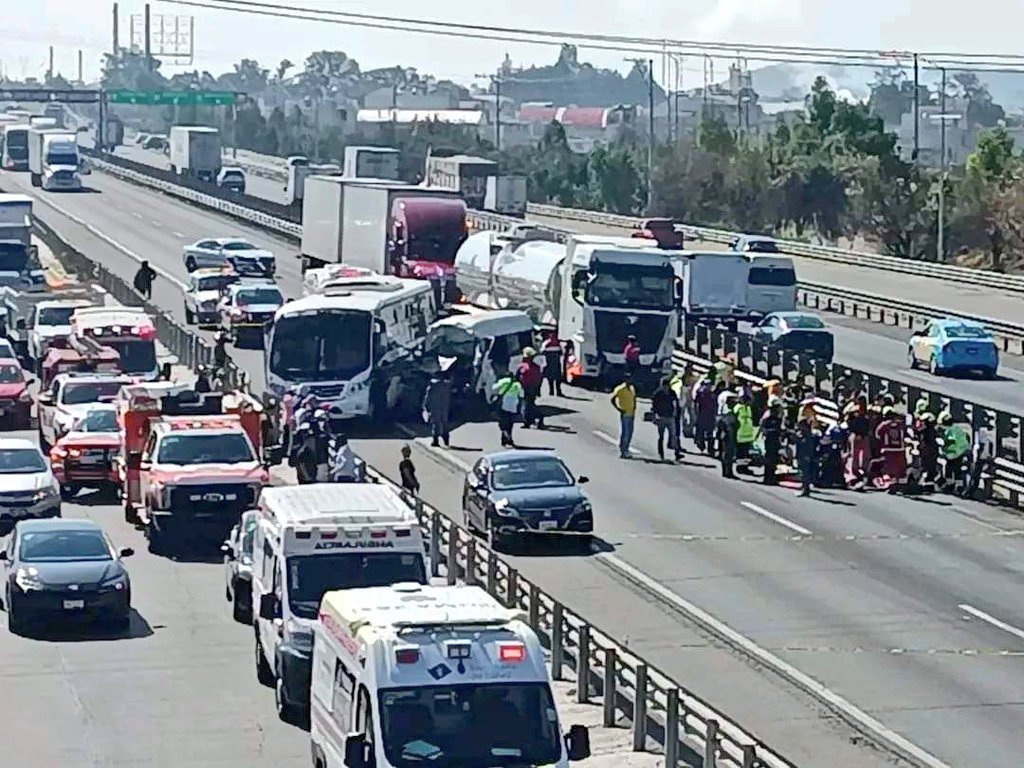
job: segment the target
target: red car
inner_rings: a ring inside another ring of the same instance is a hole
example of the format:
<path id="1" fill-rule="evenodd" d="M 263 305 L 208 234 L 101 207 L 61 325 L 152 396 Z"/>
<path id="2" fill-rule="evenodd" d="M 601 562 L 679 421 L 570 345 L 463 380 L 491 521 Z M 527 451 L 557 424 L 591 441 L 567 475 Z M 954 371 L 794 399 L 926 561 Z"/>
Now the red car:
<path id="1" fill-rule="evenodd" d="M 94 488 L 106 491 L 115 491 L 118 483 L 118 478 L 113 462 L 121 448 L 121 437 L 118 425 L 116 409 L 112 404 L 98 403 L 81 418 L 73 424 L 71 430 L 57 441 L 50 451 L 51 469 L 60 486 L 62 498 L 69 501 L 83 488 Z"/>
<path id="2" fill-rule="evenodd" d="M 28 389 L 29 385 L 34 381 L 22 368 L 18 360 L 11 358 L 0 358 L 0 417 L 9 429 L 24 430 L 30 429 L 31 423 L 32 396 Z"/>

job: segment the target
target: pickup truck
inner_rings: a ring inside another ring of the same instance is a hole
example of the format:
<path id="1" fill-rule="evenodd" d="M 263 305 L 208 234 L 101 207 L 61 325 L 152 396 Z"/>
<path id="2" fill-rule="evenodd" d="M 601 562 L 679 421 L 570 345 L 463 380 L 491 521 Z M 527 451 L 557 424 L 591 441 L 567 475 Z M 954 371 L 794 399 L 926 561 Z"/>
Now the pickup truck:
<path id="1" fill-rule="evenodd" d="M 6 334 L 20 356 L 34 361 L 37 372 L 50 346 L 71 335 L 70 318 L 76 308 L 95 305 L 95 301 L 90 290 L 82 287 L 73 287 L 36 293 L 19 291 L 6 287 L 0 289 L 2 308 L 6 313 Z"/>
<path id="2" fill-rule="evenodd" d="M 96 373 L 63 373 L 54 378 L 48 390 L 40 393 L 37 401 L 39 444 L 44 454 L 62 437 L 70 431 L 78 419 L 83 418 L 96 403 L 112 401 L 123 386 L 133 381 L 127 376 Z"/>

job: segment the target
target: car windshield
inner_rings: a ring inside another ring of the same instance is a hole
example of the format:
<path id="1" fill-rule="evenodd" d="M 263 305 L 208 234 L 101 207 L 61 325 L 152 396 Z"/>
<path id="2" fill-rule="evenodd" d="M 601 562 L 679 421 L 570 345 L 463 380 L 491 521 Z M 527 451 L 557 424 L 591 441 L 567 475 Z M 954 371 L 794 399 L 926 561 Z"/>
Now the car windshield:
<path id="1" fill-rule="evenodd" d="M 155 371 L 158 367 L 155 344 L 152 340 L 134 339 L 130 340 L 102 340 L 103 345 L 110 347 L 117 351 L 120 356 L 120 364 L 124 372 L 132 374 L 145 374 Z"/>
<path id="2" fill-rule="evenodd" d="M 987 329 L 980 327 L 964 325 L 951 325 L 945 327 L 945 333 L 947 337 L 955 339 L 979 339 L 988 340 L 992 338 L 991 335 Z"/>
<path id="3" fill-rule="evenodd" d="M 45 308 L 40 308 L 36 320 L 36 325 L 43 326 L 63 326 L 70 325 L 70 318 L 78 307 L 47 307 Z"/>
<path id="4" fill-rule="evenodd" d="M 242 554 L 252 556 L 254 539 L 257 523 L 256 518 L 253 516 L 246 519 L 244 525 L 244 529 L 241 541 L 241 548 Z"/>
<path id="5" fill-rule="evenodd" d="M 568 470 L 560 460 L 554 457 L 503 460 L 495 462 L 492 469 L 492 485 L 495 490 L 508 490 L 543 487 L 559 487 L 573 485 L 574 481 Z"/>
<path id="6" fill-rule="evenodd" d="M 38 473 L 46 471 L 48 465 L 40 452 L 33 448 L 0 449 L 0 474 L 21 474 Z"/>
<path id="7" fill-rule="evenodd" d="M 23 562 L 98 561 L 113 560 L 113 554 L 103 534 L 96 530 L 52 530 L 50 531 L 29 531 L 20 536 L 20 547 L 18 559 Z"/>
<path id="8" fill-rule="evenodd" d="M 240 171 L 223 171 L 222 174 L 222 181 L 239 181 L 244 180 L 244 174 Z"/>
<path id="9" fill-rule="evenodd" d="M 255 246 L 247 242 L 241 241 L 232 241 L 224 244 L 222 248 L 227 251 L 233 251 L 256 250 Z"/>
<path id="10" fill-rule="evenodd" d="M 202 433 L 188 434 L 168 434 L 160 442 L 156 461 L 163 464 L 188 465 L 215 463 L 242 463 L 256 461 L 253 450 L 245 434 L 240 432 Z"/>
<path id="11" fill-rule="evenodd" d="M 5 340 L 0 340 L 0 357 L 4 358 L 13 359 L 17 357 L 10 343 Z M 1 328 L 4 322 L 0 319 L 0 326 Z"/>
<path id="12" fill-rule="evenodd" d="M 23 369 L 19 366 L 14 364 L 0 364 L 0 383 L 5 384 L 17 383 L 24 381 Z"/>
<path id="13" fill-rule="evenodd" d="M 67 405 L 78 405 L 109 400 L 116 396 L 123 384 L 119 379 L 110 381 L 90 382 L 69 382 L 64 386 L 61 398 L 61 403 Z"/>
<path id="14" fill-rule="evenodd" d="M 237 277 L 233 275 L 217 275 L 213 276 L 201 277 L 195 279 L 195 288 L 199 291 L 220 291 L 225 287 L 237 282 Z"/>
<path id="15" fill-rule="evenodd" d="M 426 573 L 422 556 L 413 552 L 363 552 L 347 552 L 289 557 L 286 561 L 289 605 L 297 616 L 309 619 L 316 618 L 323 593 L 331 590 L 386 586 L 402 582 L 426 583 Z"/>
<path id="16" fill-rule="evenodd" d="M 99 433 L 115 433 L 119 431 L 116 414 L 115 410 L 105 409 L 94 409 L 76 423 L 75 430 L 80 432 Z"/>
<path id="17" fill-rule="evenodd" d="M 822 329 L 826 327 L 821 319 L 812 315 L 789 315 L 783 317 L 785 324 L 792 329 Z"/>
<path id="18" fill-rule="evenodd" d="M 371 363 L 371 317 L 368 312 L 338 311 L 304 315 L 286 316 L 275 322 L 270 352 L 270 372 L 289 381 L 344 381 L 367 370 Z"/>
<path id="19" fill-rule="evenodd" d="M 384 689 L 379 693 L 381 730 L 384 750 L 389 764 L 398 768 L 416 768 L 428 764 L 436 768 L 464 768 L 469 765 L 521 767 L 556 764 L 561 759 L 562 747 L 555 706 L 547 682 L 514 683 L 493 683 L 442 685 Z M 440 664 L 447 672 L 449 664 Z"/>
<path id="20" fill-rule="evenodd" d="M 674 303 L 675 274 L 670 266 L 658 267 L 633 264 L 604 263 L 598 265 L 596 272 L 591 274 L 587 288 L 587 302 L 598 307 L 645 309 L 671 309 Z"/>
<path id="21" fill-rule="evenodd" d="M 283 304 L 283 298 L 279 290 L 275 288 L 254 288 L 250 289 L 239 290 L 236 294 L 236 302 L 238 305 L 259 304 L 266 304 L 279 305 Z"/>

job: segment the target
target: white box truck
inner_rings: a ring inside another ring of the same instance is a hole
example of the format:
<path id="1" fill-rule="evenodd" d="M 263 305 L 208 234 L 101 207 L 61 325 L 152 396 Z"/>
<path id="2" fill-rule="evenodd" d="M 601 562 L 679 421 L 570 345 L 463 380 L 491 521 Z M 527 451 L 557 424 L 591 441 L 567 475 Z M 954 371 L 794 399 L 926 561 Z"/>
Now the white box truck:
<path id="1" fill-rule="evenodd" d="M 719 323 L 734 329 L 738 321 L 746 319 L 749 314 L 747 302 L 747 287 L 749 271 L 749 262 L 744 254 L 720 252 L 692 252 L 682 251 L 671 257 L 677 274 L 682 280 L 682 298 L 681 307 L 685 320 L 714 324 Z"/>
<path id="2" fill-rule="evenodd" d="M 525 176 L 515 175 L 491 176 L 487 178 L 484 205 L 484 210 L 504 215 L 519 217 L 525 216 L 527 204 L 527 180 Z"/>
<path id="3" fill-rule="evenodd" d="M 170 147 L 170 164 L 172 173 L 179 176 L 211 182 L 215 181 L 221 169 L 222 159 L 222 144 L 219 129 L 203 126 L 172 126 L 169 139 Z"/>
<path id="4" fill-rule="evenodd" d="M 28 159 L 32 185 L 48 191 L 57 190 L 78 191 L 82 189 L 80 162 L 76 133 L 59 129 L 32 127 L 28 133 Z"/>
<path id="5" fill-rule="evenodd" d="M 393 148 L 370 146 L 350 146 L 345 148 L 342 175 L 353 178 L 363 178 L 379 180 L 399 180 L 399 150 Z"/>

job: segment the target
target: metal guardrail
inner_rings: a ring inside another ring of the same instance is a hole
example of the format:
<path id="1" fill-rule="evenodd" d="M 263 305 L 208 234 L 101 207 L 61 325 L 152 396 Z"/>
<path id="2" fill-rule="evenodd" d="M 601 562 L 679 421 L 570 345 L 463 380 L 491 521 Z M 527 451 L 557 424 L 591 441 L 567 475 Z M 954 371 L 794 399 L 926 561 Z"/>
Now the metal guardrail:
<path id="1" fill-rule="evenodd" d="M 218 211 L 269 230 L 294 241 L 301 240 L 301 223 L 285 217 L 299 214 L 295 209 L 249 196 L 237 196 L 204 182 L 191 182 L 187 185 L 169 172 L 114 156 L 93 160 L 97 168 L 126 180 L 152 188 L 190 203 Z M 1005 352 L 1024 355 L 1024 325 L 961 313 L 952 313 L 940 308 L 823 284 L 802 281 L 798 284 L 800 301 L 808 307 L 838 312 L 874 321 L 910 327 L 937 317 L 957 318 L 982 323 L 993 333 Z M 472 210 L 468 217 L 470 225 L 478 230 L 505 231 L 524 223 L 521 219 Z M 572 209 L 553 209 L 601 217 L 614 221 L 616 226 L 631 229 L 635 219 Z M 573 234 L 573 230 L 542 226 L 554 239 L 563 242 Z M 912 273 L 921 274 L 924 263 L 896 259 L 899 263 L 913 265 Z M 976 270 L 960 270 L 971 274 Z"/>

